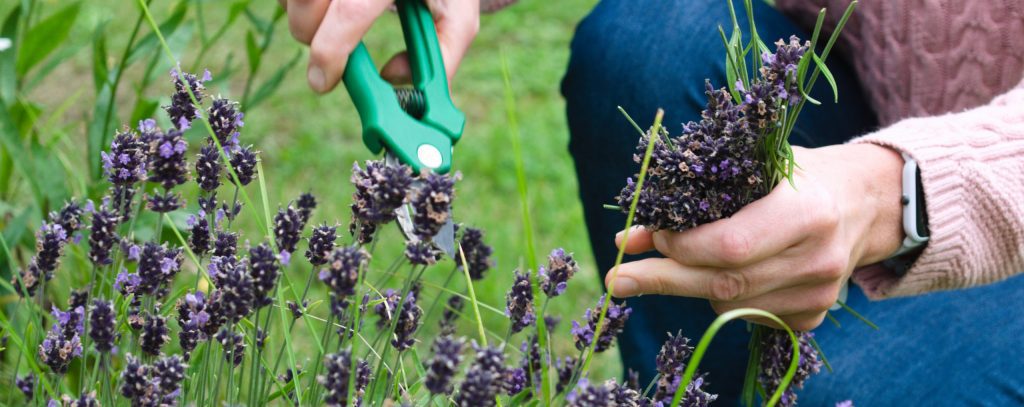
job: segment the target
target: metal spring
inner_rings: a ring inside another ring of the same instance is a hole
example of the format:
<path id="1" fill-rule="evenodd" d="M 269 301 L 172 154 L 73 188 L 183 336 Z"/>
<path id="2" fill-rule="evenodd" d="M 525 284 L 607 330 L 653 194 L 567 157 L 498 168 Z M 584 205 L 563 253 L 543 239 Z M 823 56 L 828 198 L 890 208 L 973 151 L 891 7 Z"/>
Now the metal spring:
<path id="1" fill-rule="evenodd" d="M 421 119 L 425 112 L 425 97 L 423 93 L 417 89 L 409 87 L 402 87 L 394 89 L 396 96 L 401 107 L 410 115 L 417 119 Z"/>

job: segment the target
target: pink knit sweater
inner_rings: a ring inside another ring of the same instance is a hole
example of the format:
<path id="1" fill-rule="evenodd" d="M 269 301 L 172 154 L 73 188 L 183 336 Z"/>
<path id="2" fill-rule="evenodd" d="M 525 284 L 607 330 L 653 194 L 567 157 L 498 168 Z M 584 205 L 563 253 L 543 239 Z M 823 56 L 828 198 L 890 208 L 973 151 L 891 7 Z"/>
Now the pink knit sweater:
<path id="1" fill-rule="evenodd" d="M 889 126 L 852 141 L 886 146 L 907 153 L 919 162 L 932 237 L 926 249 L 902 279 L 877 265 L 855 271 L 853 278 L 872 298 L 907 296 L 931 291 L 964 288 L 999 281 L 1024 271 L 1024 81 L 1024 3 L 1017 1 L 973 0 L 912 0 L 880 1 L 861 1 L 843 34 L 843 51 L 851 60 L 883 125 Z M 811 27 L 820 9 L 827 6 L 829 19 L 835 22 L 850 0 L 777 0 L 778 7 L 797 21 Z"/>

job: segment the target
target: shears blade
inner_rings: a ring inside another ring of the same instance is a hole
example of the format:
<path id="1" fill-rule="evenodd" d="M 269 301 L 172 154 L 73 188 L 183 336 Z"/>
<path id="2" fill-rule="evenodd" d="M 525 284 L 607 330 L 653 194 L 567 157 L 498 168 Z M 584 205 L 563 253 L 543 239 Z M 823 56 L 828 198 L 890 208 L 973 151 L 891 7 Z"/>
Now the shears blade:
<path id="1" fill-rule="evenodd" d="M 432 243 L 450 257 L 454 259 L 455 253 L 455 231 L 452 213 L 449 208 L 447 220 L 435 236 L 431 238 Z M 397 223 L 406 241 L 419 241 L 420 239 L 415 232 L 413 220 L 414 210 L 410 204 L 406 203 L 395 209 Z M 398 157 L 388 151 L 385 154 L 385 164 L 389 166 L 398 166 L 402 164 Z M 421 181 L 413 180 L 413 188 L 418 188 Z"/>

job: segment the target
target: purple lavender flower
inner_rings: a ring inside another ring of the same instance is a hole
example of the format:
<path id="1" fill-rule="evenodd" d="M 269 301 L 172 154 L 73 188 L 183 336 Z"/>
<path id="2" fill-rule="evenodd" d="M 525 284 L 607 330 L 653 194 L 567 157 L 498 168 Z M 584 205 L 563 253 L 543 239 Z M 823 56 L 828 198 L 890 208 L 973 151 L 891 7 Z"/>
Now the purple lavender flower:
<path id="1" fill-rule="evenodd" d="M 169 248 L 152 242 L 148 242 L 143 246 L 138 267 L 138 274 L 140 279 L 140 283 L 137 287 L 137 292 L 144 294 L 153 294 L 157 293 L 158 289 L 170 281 L 179 270 L 182 260 L 182 249 L 178 248 Z"/>
<path id="2" fill-rule="evenodd" d="M 603 407 L 612 406 L 611 402 L 613 399 L 612 388 L 605 384 L 599 384 L 593 385 L 585 378 L 581 378 L 574 389 L 567 394 L 566 399 L 568 407 Z"/>
<path id="3" fill-rule="evenodd" d="M 483 232 L 479 229 L 466 227 L 461 238 L 459 246 L 463 253 L 456 253 L 455 258 L 457 266 L 462 267 L 463 263 L 462 258 L 464 255 L 469 268 L 469 273 L 472 280 L 479 280 L 483 278 L 485 272 L 493 266 L 493 261 L 491 257 L 493 249 L 483 242 Z"/>
<path id="4" fill-rule="evenodd" d="M 411 240 L 406 243 L 406 247 L 404 254 L 411 264 L 416 265 L 427 266 L 435 264 L 441 258 L 441 252 L 432 242 L 420 240 Z"/>
<path id="5" fill-rule="evenodd" d="M 111 302 L 99 299 L 95 299 L 92 308 L 90 315 L 89 334 L 94 343 L 97 350 L 102 353 L 109 353 L 113 348 L 118 336 L 116 329 L 116 313 Z"/>
<path id="6" fill-rule="evenodd" d="M 75 309 L 68 312 L 62 312 L 54 307 L 53 313 L 57 321 L 51 328 L 44 339 L 40 344 L 38 350 L 38 355 L 41 361 L 49 367 L 54 373 L 61 374 L 66 372 L 73 358 L 81 356 L 82 348 L 80 337 L 84 316 L 84 309 Z"/>
<path id="7" fill-rule="evenodd" d="M 420 176 L 418 186 L 409 201 L 414 211 L 413 220 L 413 233 L 422 240 L 430 240 L 439 232 L 442 227 L 450 218 L 450 209 L 454 195 L 454 182 L 462 177 L 458 172 L 453 175 L 444 175 L 432 173 L 425 173 Z"/>
<path id="8" fill-rule="evenodd" d="M 38 271 L 42 273 L 46 280 L 52 279 L 52 274 L 58 267 L 60 258 L 63 254 L 64 246 L 67 241 L 67 233 L 60 224 L 49 224 L 44 222 L 36 234 L 36 254 L 32 262 L 38 267 Z"/>
<path id="9" fill-rule="evenodd" d="M 481 347 L 473 343 L 476 354 L 474 362 L 470 367 L 455 399 L 456 406 L 465 407 L 491 407 L 496 405 L 496 398 L 503 389 L 504 367 L 504 355 L 499 348 L 491 347 Z"/>
<path id="10" fill-rule="evenodd" d="M 247 271 L 247 262 L 223 261 L 219 264 L 216 280 L 217 287 L 210 301 L 219 304 L 220 315 L 230 323 L 236 323 L 249 314 L 253 309 L 256 294 L 253 277 Z"/>
<path id="11" fill-rule="evenodd" d="M 94 391 L 87 393 L 83 392 L 80 396 L 76 398 L 66 394 L 61 396 L 60 400 L 50 399 L 47 403 L 47 407 L 99 407 L 99 403 L 96 397 L 96 392 Z"/>
<path id="12" fill-rule="evenodd" d="M 761 354 L 758 381 L 768 394 L 774 393 L 780 384 L 790 365 L 793 349 L 792 343 L 786 331 L 771 329 L 763 329 L 761 336 Z M 822 364 L 818 357 L 818 353 L 811 343 L 814 335 L 810 332 L 796 332 L 800 350 L 797 370 L 789 386 L 783 393 L 779 403 L 783 406 L 789 406 L 796 405 L 797 396 L 795 390 L 802 388 L 804 383 L 810 376 L 819 372 Z"/>
<path id="13" fill-rule="evenodd" d="M 24 376 L 17 377 L 15 383 L 16 386 L 22 393 L 25 396 L 26 402 L 32 401 L 34 394 L 35 381 L 35 376 L 31 374 L 28 374 Z"/>
<path id="14" fill-rule="evenodd" d="M 228 151 L 232 151 L 238 145 L 239 128 L 244 125 L 243 119 L 245 115 L 238 111 L 238 103 L 227 99 L 220 98 L 214 100 L 211 106 L 208 110 L 208 114 L 210 125 L 220 145 Z"/>
<path id="15" fill-rule="evenodd" d="M 147 195 L 147 209 L 157 213 L 168 213 L 184 207 L 185 203 L 180 194 L 176 194 L 169 191 L 162 192 L 164 193 L 157 192 Z"/>
<path id="16" fill-rule="evenodd" d="M 71 239 L 71 235 L 82 227 L 83 223 L 82 224 L 83 207 L 73 200 L 68 200 L 60 211 L 54 211 L 49 213 L 48 217 L 51 224 L 59 225 L 65 233 L 66 240 Z"/>
<path id="17" fill-rule="evenodd" d="M 205 71 L 203 77 L 200 78 L 193 74 L 180 71 L 180 68 L 175 68 L 170 72 L 175 88 L 175 92 L 171 97 L 171 104 L 164 107 L 174 126 L 180 130 L 184 130 L 188 128 L 192 120 L 199 116 L 200 111 L 198 106 L 202 103 L 205 96 L 205 88 L 203 83 L 212 79 L 209 71 Z M 193 103 L 193 95 L 195 103 Z"/>
<path id="18" fill-rule="evenodd" d="M 164 394 L 170 394 L 180 389 L 180 385 L 185 377 L 185 371 L 188 366 L 179 355 L 173 355 L 160 358 L 153 363 L 151 371 L 153 377 L 160 387 Z"/>
<path id="19" fill-rule="evenodd" d="M 254 180 L 257 172 L 257 164 L 259 160 L 258 155 L 259 152 L 252 149 L 252 146 L 248 146 L 239 149 L 231 154 L 230 163 L 237 178 L 237 182 L 242 186 L 246 186 Z M 229 175 L 229 181 L 235 184 L 235 177 Z"/>
<path id="20" fill-rule="evenodd" d="M 146 391 L 149 385 L 150 367 L 134 357 L 129 353 L 126 357 L 125 367 L 120 376 L 121 380 L 120 394 L 128 399 L 135 400 L 141 397 Z"/>
<path id="21" fill-rule="evenodd" d="M 334 248 L 337 237 L 337 228 L 326 224 L 321 225 L 313 228 L 308 243 L 308 247 L 305 256 L 313 266 L 319 266 L 327 263 L 327 257 Z"/>
<path id="22" fill-rule="evenodd" d="M 280 209 L 274 219 L 274 233 L 278 249 L 290 253 L 294 252 L 301 237 L 302 224 L 300 216 L 293 206 L 290 205 L 286 208 Z"/>
<path id="23" fill-rule="evenodd" d="M 352 362 L 350 350 L 344 350 L 337 353 L 329 354 L 324 357 L 325 373 L 317 378 L 320 384 L 324 386 L 327 392 L 325 400 L 328 406 L 348 406 L 350 398 L 349 386 Z M 356 371 L 355 388 L 352 393 L 357 399 L 361 398 L 370 378 L 370 369 L 368 363 L 364 361 L 358 361 Z"/>
<path id="24" fill-rule="evenodd" d="M 510 396 L 517 395 L 528 387 L 528 374 L 525 369 L 518 367 L 516 368 L 510 368 L 506 369 L 503 379 L 503 389 L 505 393 Z"/>
<path id="25" fill-rule="evenodd" d="M 354 220 L 362 224 L 379 225 L 395 220 L 395 210 L 405 202 L 407 192 L 412 182 L 412 170 L 405 165 L 389 166 L 382 161 L 365 161 L 366 170 L 362 170 L 356 162 L 353 166 L 351 180 L 356 190 L 353 195 L 352 209 Z"/>
<path id="26" fill-rule="evenodd" d="M 382 294 L 380 302 L 374 306 L 374 311 L 379 317 L 376 323 L 377 329 L 383 329 L 389 326 L 393 316 L 396 312 L 402 297 L 399 292 L 393 289 L 386 289 Z"/>
<path id="27" fill-rule="evenodd" d="M 716 400 L 718 396 L 707 392 L 702 389 L 705 383 L 703 375 L 694 378 L 686 387 L 685 392 L 681 400 L 680 406 L 693 407 L 706 407 Z M 674 375 L 670 379 L 665 379 L 666 384 L 659 383 L 659 388 L 652 400 L 654 405 L 661 405 L 665 406 L 670 405 L 681 382 L 682 375 Z"/>
<path id="28" fill-rule="evenodd" d="M 249 272 L 252 278 L 255 291 L 254 307 L 259 308 L 271 304 L 270 294 L 276 285 L 279 274 L 280 267 L 276 255 L 267 243 L 263 243 L 250 249 L 249 254 Z"/>
<path id="29" fill-rule="evenodd" d="M 555 297 L 562 294 L 567 287 L 567 282 L 578 270 L 578 266 L 571 253 L 566 253 L 563 249 L 559 248 L 552 251 L 548 258 L 548 266 L 546 270 L 542 268 L 539 275 L 541 283 L 541 289 L 550 297 Z"/>
<path id="30" fill-rule="evenodd" d="M 624 303 L 620 305 L 613 302 L 608 307 L 603 326 L 594 349 L 595 352 L 603 352 L 611 347 L 616 336 L 621 333 L 632 311 L 631 308 L 626 307 Z M 586 310 L 584 318 L 588 325 L 581 325 L 577 321 L 573 321 L 571 332 L 574 338 L 577 349 L 582 350 L 591 345 L 596 331 L 600 313 L 607 295 L 603 295 L 595 308 Z"/>
<path id="31" fill-rule="evenodd" d="M 149 146 L 133 130 L 125 128 L 116 134 L 111 144 L 110 153 L 101 152 L 104 170 L 109 182 L 116 185 L 130 185 L 146 180 Z"/>
<path id="32" fill-rule="evenodd" d="M 140 346 L 143 352 L 150 355 L 156 356 L 160 354 L 160 349 L 169 341 L 168 330 L 166 323 L 166 319 L 160 315 L 145 314 L 142 330 L 139 339 Z"/>
<path id="33" fill-rule="evenodd" d="M 132 185 L 114 185 L 103 199 L 103 206 L 109 208 L 117 214 L 121 223 L 130 220 L 133 213 L 134 198 L 137 191 L 136 187 Z"/>
<path id="34" fill-rule="evenodd" d="M 450 395 L 454 388 L 453 379 L 462 360 L 461 353 L 464 345 L 464 341 L 448 335 L 437 337 L 431 348 L 435 355 L 426 363 L 427 371 L 424 382 L 424 386 L 434 395 Z"/>
<path id="35" fill-rule="evenodd" d="M 209 192 L 215 191 L 221 184 L 221 172 L 223 168 L 220 155 L 215 146 L 203 146 L 200 150 L 195 163 L 196 177 L 196 181 L 202 190 Z"/>
<path id="36" fill-rule="evenodd" d="M 567 356 L 563 359 L 555 359 L 555 368 L 557 372 L 557 377 L 558 381 L 556 384 L 556 391 L 560 393 L 569 386 L 576 369 L 580 362 L 575 357 Z"/>
<path id="37" fill-rule="evenodd" d="M 198 256 L 202 256 L 210 250 L 211 246 L 211 231 L 209 223 L 205 216 L 205 213 L 201 210 L 197 216 L 190 216 L 189 242 L 189 246 L 193 253 Z"/>
<path id="38" fill-rule="evenodd" d="M 178 335 L 180 344 L 186 360 L 188 361 L 191 351 L 195 349 L 199 342 L 205 338 L 205 334 L 202 329 L 210 322 L 210 316 L 206 311 L 206 302 L 202 291 L 187 294 L 177 303 L 178 319 L 178 323 L 181 328 Z"/>
<path id="39" fill-rule="evenodd" d="M 236 233 L 228 231 L 219 231 L 214 242 L 213 256 L 220 257 L 231 257 L 237 254 L 238 235 Z"/>
<path id="40" fill-rule="evenodd" d="M 536 316 L 533 305 L 533 295 L 529 272 L 522 273 L 517 270 L 515 273 L 514 281 L 512 286 L 506 295 L 506 307 L 505 314 L 511 319 L 511 332 L 516 333 L 533 324 L 536 320 Z"/>
<path id="41" fill-rule="evenodd" d="M 348 297 L 355 294 L 355 287 L 358 281 L 359 274 L 362 268 L 369 260 L 370 255 L 357 246 L 338 247 L 331 253 L 327 267 L 320 270 L 318 278 L 325 283 L 341 301 Z"/>
<path id="42" fill-rule="evenodd" d="M 187 164 L 185 155 L 188 147 L 187 142 L 182 135 L 181 131 L 172 129 L 165 133 L 158 130 L 154 133 L 154 137 L 149 142 L 149 158 L 148 167 L 150 174 L 147 181 L 160 183 L 166 190 L 186 182 L 188 173 Z"/>
<path id="43" fill-rule="evenodd" d="M 669 338 L 663 344 L 656 358 L 656 362 L 657 370 L 662 376 L 681 375 L 685 369 L 687 363 L 693 351 L 693 347 L 689 345 L 689 338 L 683 336 L 681 330 L 674 335 L 670 333 L 668 334 Z"/>
<path id="44" fill-rule="evenodd" d="M 30 297 L 34 295 L 35 291 L 43 277 L 42 273 L 34 261 L 30 261 L 30 263 L 16 275 L 13 277 L 11 282 L 15 290 L 19 295 Z"/>
<path id="45" fill-rule="evenodd" d="M 110 211 L 103 207 L 93 212 L 90 237 L 89 238 L 90 248 L 89 257 L 94 266 L 100 267 L 111 263 L 110 253 L 117 240 L 116 228 L 120 219 L 118 215 Z"/>
<path id="46" fill-rule="evenodd" d="M 419 326 L 423 311 L 416 303 L 416 295 L 414 291 L 410 291 L 406 296 L 400 307 L 397 317 L 397 322 L 395 329 L 394 336 L 391 343 L 398 351 L 406 350 L 412 347 L 416 342 L 414 335 Z"/>
<path id="47" fill-rule="evenodd" d="M 639 387 L 632 387 L 624 383 L 620 385 L 613 378 L 605 382 L 605 386 L 609 388 L 611 393 L 611 401 L 614 406 L 631 407 L 636 407 L 640 405 L 642 397 L 639 391 L 638 392 Z"/>
<path id="48" fill-rule="evenodd" d="M 296 204 L 302 225 L 306 225 L 310 219 L 313 211 L 317 207 L 317 202 L 315 196 L 308 192 L 300 195 L 296 202 Z"/>
<path id="49" fill-rule="evenodd" d="M 244 353 L 246 345 L 244 339 L 244 335 L 237 333 L 225 328 L 220 330 L 215 336 L 215 339 L 221 344 L 225 360 L 235 366 L 239 366 L 244 359 Z"/>

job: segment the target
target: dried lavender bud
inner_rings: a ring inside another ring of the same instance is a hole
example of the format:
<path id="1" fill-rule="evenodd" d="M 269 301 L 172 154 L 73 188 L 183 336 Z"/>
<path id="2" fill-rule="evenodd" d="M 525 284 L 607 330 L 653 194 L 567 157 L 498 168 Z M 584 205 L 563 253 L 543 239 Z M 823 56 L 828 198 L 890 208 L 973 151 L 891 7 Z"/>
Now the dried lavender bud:
<path id="1" fill-rule="evenodd" d="M 219 231 L 214 242 L 213 256 L 224 257 L 231 257 L 237 254 L 238 235 L 236 233 L 227 231 Z"/>
<path id="2" fill-rule="evenodd" d="M 682 332 L 680 331 L 675 335 L 668 333 L 669 338 L 663 344 L 656 358 L 656 363 L 657 371 L 663 376 L 679 375 L 682 374 L 693 351 L 693 347 L 689 345 L 689 338 L 682 336 Z"/>
<path id="3" fill-rule="evenodd" d="M 39 346 L 38 353 L 40 360 L 50 368 L 55 374 L 62 374 L 66 372 L 73 358 L 81 356 L 82 348 L 80 337 L 81 329 L 77 326 L 83 323 L 84 311 L 61 312 L 55 308 L 54 312 L 57 322 L 51 328 Z"/>
<path id="4" fill-rule="evenodd" d="M 594 352 L 603 352 L 611 347 L 616 336 L 621 333 L 633 309 L 625 307 L 625 303 L 620 305 L 612 302 L 608 307 L 603 326 L 600 330 L 600 335 L 594 348 Z M 584 326 L 573 320 L 571 332 L 574 338 L 577 349 L 582 350 L 591 345 L 596 331 L 600 313 L 607 295 L 602 295 L 596 307 L 591 309 L 587 309 L 584 318 L 588 324 Z"/>
<path id="5" fill-rule="evenodd" d="M 407 241 L 404 253 L 405 257 L 409 260 L 411 264 L 418 265 L 427 266 L 435 264 L 441 258 L 441 252 L 432 242 L 419 240 L 421 241 Z"/>
<path id="6" fill-rule="evenodd" d="M 781 383 L 790 365 L 793 349 L 792 343 L 787 332 L 782 330 L 768 329 L 763 329 L 760 342 L 761 354 L 758 381 L 768 394 L 773 394 Z M 818 357 L 818 353 L 811 343 L 814 334 L 810 332 L 796 332 L 800 350 L 797 370 L 789 386 L 783 393 L 779 401 L 781 406 L 791 406 L 796 404 L 797 396 L 795 390 L 802 388 L 804 383 L 810 376 L 819 372 L 822 364 Z"/>
<path id="7" fill-rule="evenodd" d="M 49 213 L 48 217 L 51 224 L 59 225 L 64 231 L 66 235 L 66 240 L 69 240 L 74 232 L 78 231 L 82 224 L 82 219 L 83 209 L 75 200 L 68 200 L 59 212 L 55 211 Z"/>
<path id="8" fill-rule="evenodd" d="M 458 172 L 451 176 L 432 173 L 427 173 L 420 176 L 420 185 L 409 200 L 414 212 L 413 219 L 413 233 L 422 240 L 430 240 L 439 232 L 442 227 L 450 218 L 450 209 L 454 194 L 454 182 L 462 177 Z"/>
<path id="9" fill-rule="evenodd" d="M 229 181 L 235 183 L 235 177 L 237 175 L 237 182 L 242 186 L 246 186 L 254 180 L 257 172 L 258 155 L 258 151 L 253 151 L 252 146 L 248 146 L 239 149 L 231 155 L 230 163 L 232 168 L 234 169 L 235 176 L 232 176 L 229 173 Z"/>
<path id="10" fill-rule="evenodd" d="M 463 267 L 463 257 L 464 255 L 469 268 L 469 273 L 472 280 L 479 280 L 483 278 L 485 272 L 493 266 L 493 261 L 491 257 L 493 249 L 483 242 L 483 232 L 479 229 L 467 227 L 460 240 L 460 246 L 462 253 L 456 253 L 455 258 L 455 262 L 459 267 Z"/>
<path id="11" fill-rule="evenodd" d="M 116 229 L 119 221 L 118 215 L 102 207 L 93 213 L 92 219 L 91 230 L 89 239 L 90 247 L 89 257 L 94 266 L 102 266 L 112 263 L 110 253 L 114 245 L 117 241 Z"/>
<path id="12" fill-rule="evenodd" d="M 571 407 L 611 407 L 618 405 L 613 403 L 613 395 L 610 387 L 605 384 L 592 385 L 586 378 L 581 378 L 574 389 L 568 393 L 566 397 L 567 405 Z"/>
<path id="13" fill-rule="evenodd" d="M 190 215 L 187 222 L 189 229 L 189 247 L 196 256 L 201 256 L 210 250 L 211 244 L 211 232 L 209 223 L 204 213 L 201 209 L 198 215 Z"/>
<path id="14" fill-rule="evenodd" d="M 287 306 L 291 313 L 294 319 L 297 319 L 303 316 L 304 310 L 306 306 L 306 300 L 301 305 L 295 302 L 291 301 L 287 301 Z"/>
<path id="15" fill-rule="evenodd" d="M 120 376 L 122 384 L 120 390 L 121 395 L 132 400 L 136 399 L 143 395 L 148 385 L 148 377 L 150 373 L 150 367 L 144 364 L 129 353 L 126 358 L 125 367 Z"/>
<path id="16" fill-rule="evenodd" d="M 303 225 L 307 224 L 311 217 L 312 211 L 316 208 L 317 204 L 315 196 L 308 192 L 300 195 L 296 202 L 296 204 L 301 221 Z"/>
<path id="17" fill-rule="evenodd" d="M 266 339 L 267 338 L 267 334 L 264 330 L 260 328 L 256 328 L 255 335 L 255 343 L 256 347 L 260 349 L 264 348 Z"/>
<path id="18" fill-rule="evenodd" d="M 362 268 L 369 260 L 369 254 L 357 246 L 349 246 L 337 248 L 331 253 L 327 267 L 321 269 L 318 277 L 322 281 L 342 300 L 347 297 L 355 294 L 355 285 L 357 284 L 359 273 Z"/>
<path id="19" fill-rule="evenodd" d="M 246 262 L 240 262 L 224 261 L 219 264 L 216 281 L 217 285 L 216 297 L 211 299 L 220 305 L 221 316 L 226 319 L 228 323 L 236 323 L 251 313 L 255 299 L 255 289 L 253 277 L 246 270 Z"/>
<path id="20" fill-rule="evenodd" d="M 511 333 L 516 333 L 533 324 L 536 320 L 536 316 L 533 305 L 533 296 L 529 272 L 522 273 L 517 270 L 515 273 L 514 281 L 512 286 L 506 295 L 506 308 L 505 313 L 510 319 L 512 323 L 511 328 Z"/>
<path id="21" fill-rule="evenodd" d="M 31 374 L 27 374 L 26 376 L 17 377 L 15 384 L 16 386 L 22 393 L 25 396 L 26 402 L 32 401 L 34 394 L 35 381 L 35 376 Z"/>
<path id="22" fill-rule="evenodd" d="M 187 164 L 185 156 L 188 146 L 187 142 L 182 135 L 181 131 L 172 129 L 164 133 L 157 130 L 149 144 L 149 161 L 148 166 L 150 173 L 147 181 L 159 183 L 167 190 L 186 182 L 188 173 Z"/>
<path id="23" fill-rule="evenodd" d="M 222 161 L 219 153 L 215 146 L 203 146 L 200 150 L 195 163 L 196 177 L 196 181 L 202 190 L 210 192 L 215 191 L 221 184 Z M 204 210 L 210 210 L 205 207 Z"/>
<path id="24" fill-rule="evenodd" d="M 67 233 L 60 224 L 49 224 L 44 222 L 36 234 L 36 253 L 33 262 L 48 281 L 52 277 L 52 273 L 58 268 L 60 258 L 63 254 L 64 246 L 67 240 Z"/>
<path id="25" fill-rule="evenodd" d="M 528 383 L 527 372 L 522 368 L 511 368 L 505 370 L 503 381 L 503 389 L 505 393 L 510 396 L 513 396 L 518 394 L 528 387 Z"/>
<path id="26" fill-rule="evenodd" d="M 453 333 L 455 329 L 455 322 L 457 319 L 463 308 L 464 304 L 462 297 L 453 294 L 448 300 L 445 308 L 442 313 L 442 318 L 439 324 L 444 332 Z"/>
<path id="27" fill-rule="evenodd" d="M 181 72 L 179 68 L 175 68 L 170 72 L 175 88 L 175 92 L 171 97 L 171 104 L 164 107 L 173 125 L 180 130 L 187 129 L 192 121 L 199 115 L 199 108 L 205 96 L 205 88 L 203 83 L 212 80 L 209 71 L 205 71 L 202 79 L 191 73 Z"/>
<path id="28" fill-rule="evenodd" d="M 382 161 L 365 161 L 366 170 L 362 170 L 356 162 L 352 170 L 351 181 L 355 188 L 352 206 L 354 220 L 358 220 L 360 224 L 379 225 L 395 220 L 395 210 L 404 203 L 409 188 L 412 183 L 412 170 L 406 165 L 388 166 Z"/>
<path id="29" fill-rule="evenodd" d="M 457 339 L 447 335 L 438 337 L 432 345 L 433 357 L 426 363 L 427 373 L 424 381 L 424 385 L 433 395 L 450 395 L 454 388 L 453 379 L 462 360 L 461 353 L 465 342 L 461 339 Z"/>
<path id="30" fill-rule="evenodd" d="M 244 336 L 240 333 L 236 333 L 227 329 L 222 329 L 216 334 L 215 339 L 222 345 L 225 361 L 231 363 L 235 366 L 240 365 L 244 358 L 244 353 L 246 345 L 244 341 Z"/>
<path id="31" fill-rule="evenodd" d="M 116 329 L 116 313 L 111 302 L 98 299 L 94 300 L 90 316 L 89 334 L 95 345 L 97 351 L 104 353 L 110 352 L 113 348 L 118 336 Z"/>
<path id="32" fill-rule="evenodd" d="M 157 192 L 147 196 L 147 209 L 156 213 L 168 213 L 184 207 L 185 203 L 180 194 L 176 194 L 166 190 L 163 194 Z"/>
<path id="33" fill-rule="evenodd" d="M 170 339 L 168 333 L 168 329 L 166 325 L 166 320 L 163 316 L 148 314 L 144 318 L 144 322 L 139 342 L 142 351 L 149 355 L 156 356 L 160 355 L 160 350 Z"/>
<path id="34" fill-rule="evenodd" d="M 68 309 L 75 309 L 79 307 L 85 307 L 88 300 L 89 291 L 88 287 L 80 289 L 75 289 L 71 290 L 68 301 Z"/>
<path id="35" fill-rule="evenodd" d="M 101 152 L 103 167 L 109 182 L 116 185 L 131 185 L 142 181 L 146 179 L 149 146 L 131 129 L 125 128 L 116 134 L 111 144 L 110 153 Z"/>
<path id="36" fill-rule="evenodd" d="M 326 224 L 312 228 L 312 233 L 308 243 L 308 248 L 305 255 L 309 262 L 315 266 L 323 265 L 327 262 L 326 258 L 335 247 L 335 241 L 337 238 L 336 227 L 329 226 Z M 300 214 L 302 213 L 300 208 Z"/>
<path id="37" fill-rule="evenodd" d="M 160 358 L 153 363 L 151 371 L 153 377 L 160 387 L 164 394 L 170 394 L 180 389 L 180 383 L 184 380 L 186 371 L 188 366 L 179 355 L 173 355 Z"/>
<path id="38" fill-rule="evenodd" d="M 503 388 L 504 368 L 504 355 L 499 348 L 491 347 L 480 347 L 473 343 L 476 354 L 474 362 L 470 367 L 455 399 L 456 406 L 465 407 L 490 407 L 496 405 L 496 398 Z"/>
<path id="39" fill-rule="evenodd" d="M 419 326 L 423 311 L 416 303 L 416 296 L 414 292 L 410 291 L 406 296 L 397 315 L 397 322 L 395 329 L 394 336 L 391 343 L 398 351 L 406 350 L 412 347 L 416 342 L 414 335 Z"/>
<path id="40" fill-rule="evenodd" d="M 272 301 L 269 297 L 271 292 L 276 285 L 279 275 L 279 266 L 277 257 L 273 251 L 267 243 L 263 243 L 250 249 L 249 266 L 249 272 L 252 278 L 255 291 L 255 295 L 254 306 L 257 308 L 270 305 Z"/>
<path id="41" fill-rule="evenodd" d="M 244 125 L 243 119 L 245 115 L 238 111 L 238 103 L 227 99 L 220 98 L 214 100 L 211 106 L 208 110 L 209 123 L 221 147 L 228 151 L 232 151 L 238 144 L 239 128 Z M 214 145 L 211 140 L 210 145 Z"/>
<path id="42" fill-rule="evenodd" d="M 347 406 L 350 398 L 349 387 L 351 368 L 351 350 L 344 350 L 337 353 L 327 355 L 324 359 L 325 372 L 317 378 L 320 384 L 324 386 L 327 392 L 325 400 L 328 406 Z M 357 365 L 354 394 L 357 398 L 361 398 L 370 378 L 370 372 L 369 365 L 364 361 L 360 361 Z"/>
<path id="43" fill-rule="evenodd" d="M 133 295 L 131 303 L 128 310 L 127 321 L 130 328 L 135 331 L 141 330 L 145 323 L 145 318 L 142 314 L 140 309 L 141 307 L 141 302 L 139 301 L 138 297 Z"/>
<path id="44" fill-rule="evenodd" d="M 552 251 L 548 258 L 549 262 L 546 270 L 541 268 L 540 278 L 542 290 L 550 297 L 555 297 L 562 294 L 567 287 L 568 280 L 579 270 L 578 266 L 571 253 L 566 253 L 563 249 L 559 248 Z"/>
<path id="45" fill-rule="evenodd" d="M 286 209 L 280 209 L 274 219 L 274 233 L 278 250 L 290 253 L 294 252 L 301 237 L 301 233 L 302 225 L 300 216 L 290 204 Z"/>

